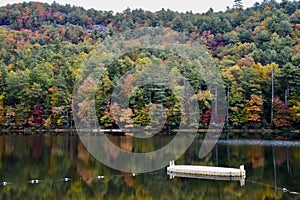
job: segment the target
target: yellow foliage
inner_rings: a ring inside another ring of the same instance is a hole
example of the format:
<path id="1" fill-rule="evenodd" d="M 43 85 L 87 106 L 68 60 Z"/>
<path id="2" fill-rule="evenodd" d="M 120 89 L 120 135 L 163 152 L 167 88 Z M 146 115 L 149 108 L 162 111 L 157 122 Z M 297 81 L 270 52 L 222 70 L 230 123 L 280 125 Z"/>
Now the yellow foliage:
<path id="1" fill-rule="evenodd" d="M 213 98 L 213 96 L 209 90 L 204 90 L 206 91 L 199 90 L 197 94 L 197 98 L 199 101 L 203 101 L 205 106 L 208 108 L 210 108 L 211 107 L 210 102 Z"/>
<path id="2" fill-rule="evenodd" d="M 265 83 L 269 83 L 271 79 L 272 67 L 274 71 L 274 74 L 278 74 L 280 72 L 279 67 L 279 65 L 275 63 L 269 64 L 268 64 L 265 66 L 264 66 L 259 63 L 260 64 L 255 64 L 252 66 L 255 72 L 257 77 L 261 82 Z"/>
<path id="3" fill-rule="evenodd" d="M 298 124 L 300 121 L 300 102 L 296 102 L 295 105 L 294 105 L 290 108 L 291 114 L 293 121 L 297 122 Z"/>
<path id="4" fill-rule="evenodd" d="M 80 55 L 82 57 L 87 58 L 88 56 L 89 55 L 84 52 L 81 52 Z"/>
<path id="5" fill-rule="evenodd" d="M 3 105 L 3 101 L 5 97 L 5 94 L 3 92 L 0 96 L 0 105 L 2 106 Z"/>
<path id="6" fill-rule="evenodd" d="M 234 66 L 227 69 L 229 70 L 227 70 L 223 73 L 223 77 L 224 76 L 230 80 L 231 82 L 238 79 L 242 73 L 242 72 L 241 68 L 237 65 Z"/>
<path id="7" fill-rule="evenodd" d="M 146 64 L 151 64 L 152 62 L 149 58 L 145 57 L 147 58 L 139 58 L 136 60 L 136 64 L 139 66 L 148 65 Z"/>
<path id="8" fill-rule="evenodd" d="M 47 121 L 46 119 L 43 125 L 46 127 L 50 127 L 52 124 L 52 123 L 51 114 L 47 119 Z"/>
<path id="9" fill-rule="evenodd" d="M 261 117 L 260 115 L 262 111 L 263 102 L 261 98 L 259 96 L 255 95 L 251 95 L 251 99 L 246 101 L 246 105 L 245 108 L 248 114 L 248 121 L 251 122 L 257 122 L 261 121 Z"/>

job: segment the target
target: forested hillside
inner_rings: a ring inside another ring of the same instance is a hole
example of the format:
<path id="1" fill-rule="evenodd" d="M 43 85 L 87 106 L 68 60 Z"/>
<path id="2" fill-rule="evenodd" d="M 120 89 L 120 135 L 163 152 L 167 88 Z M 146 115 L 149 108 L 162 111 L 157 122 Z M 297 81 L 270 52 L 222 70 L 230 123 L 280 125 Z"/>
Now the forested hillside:
<path id="1" fill-rule="evenodd" d="M 252 128 L 264 127 L 285 128 L 300 128 L 300 2 L 283 0 L 280 4 L 272 0 L 265 0 L 261 3 L 256 3 L 253 7 L 244 9 L 242 0 L 235 0 L 232 6 L 228 7 L 226 12 L 214 12 L 211 8 L 207 13 L 197 14 L 191 12 L 181 13 L 168 10 L 162 10 L 155 12 L 127 9 L 120 13 L 100 11 L 67 5 L 37 3 L 35 2 L 9 5 L 0 8 L 0 127 L 5 128 L 22 128 L 26 127 L 43 128 L 69 127 L 75 125 L 72 121 L 72 96 L 75 79 L 80 76 L 82 66 L 104 39 L 118 33 L 140 27 L 165 27 L 182 33 L 191 39 L 197 41 L 209 50 L 223 77 L 228 98 L 228 125 L 237 128 L 245 127 Z M 165 53 L 164 55 L 151 52 L 138 51 L 120 58 L 112 65 L 107 67 L 107 75 L 98 86 L 98 92 L 99 98 L 96 106 L 99 123 L 103 127 L 117 127 L 110 113 L 114 108 L 110 103 L 110 95 L 117 79 L 132 66 L 138 66 L 142 63 L 169 62 L 174 61 L 174 56 Z M 130 116 L 135 123 L 145 126 L 149 123 L 149 109 L 154 102 L 148 91 L 159 91 L 159 88 L 140 88 L 134 94 L 132 99 L 140 99 L 141 102 L 133 101 L 131 109 L 124 112 L 126 116 Z M 201 118 L 199 124 L 199 128 L 206 128 L 214 111 L 210 103 L 213 97 L 213 92 L 201 87 L 195 97 L 199 100 Z M 178 102 L 164 89 L 161 101 L 167 109 L 167 115 L 166 126 L 177 127 L 180 123 Z M 274 86 L 274 100 L 272 105 L 272 73 Z M 272 117 L 271 110 L 272 106 L 274 111 Z M 183 70 L 177 65 L 178 71 Z"/>

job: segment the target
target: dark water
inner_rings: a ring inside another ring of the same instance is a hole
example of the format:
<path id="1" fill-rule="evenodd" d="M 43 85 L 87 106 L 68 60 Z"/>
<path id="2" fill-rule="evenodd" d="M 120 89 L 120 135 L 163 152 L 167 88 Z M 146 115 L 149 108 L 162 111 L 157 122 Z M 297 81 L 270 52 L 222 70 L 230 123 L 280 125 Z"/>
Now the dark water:
<path id="1" fill-rule="evenodd" d="M 220 140 L 211 153 L 203 159 L 197 157 L 201 142 L 197 140 L 175 164 L 186 164 L 237 167 L 244 163 L 247 173 L 245 184 L 242 188 L 239 181 L 227 181 L 186 178 L 179 178 L 171 179 L 166 173 L 166 168 L 152 173 L 134 175 L 113 170 L 102 164 L 89 154 L 77 136 L 65 136 L 36 135 L 32 136 L 0 136 L 0 182 L 5 182 L 9 184 L 0 186 L 0 199 L 134 199 L 244 199 L 300 199 L 300 195 L 282 191 L 282 187 L 290 191 L 300 192 L 300 142 L 237 140 Z M 144 151 L 161 146 L 170 141 L 170 137 L 156 137 L 146 142 L 137 141 L 130 137 L 112 137 L 111 140 L 127 151 Z M 29 180 L 40 180 L 32 185 Z M 112 151 L 110 156 L 118 157 Z M 71 178 L 66 182 L 64 178 Z"/>

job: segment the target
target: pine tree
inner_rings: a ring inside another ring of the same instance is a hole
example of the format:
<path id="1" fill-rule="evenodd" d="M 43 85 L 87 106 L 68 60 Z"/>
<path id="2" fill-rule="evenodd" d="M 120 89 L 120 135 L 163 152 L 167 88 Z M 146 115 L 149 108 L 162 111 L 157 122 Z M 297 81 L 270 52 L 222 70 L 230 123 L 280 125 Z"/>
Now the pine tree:
<path id="1" fill-rule="evenodd" d="M 240 9 L 244 8 L 243 7 L 243 3 L 242 0 L 234 0 L 234 4 L 233 8 Z"/>

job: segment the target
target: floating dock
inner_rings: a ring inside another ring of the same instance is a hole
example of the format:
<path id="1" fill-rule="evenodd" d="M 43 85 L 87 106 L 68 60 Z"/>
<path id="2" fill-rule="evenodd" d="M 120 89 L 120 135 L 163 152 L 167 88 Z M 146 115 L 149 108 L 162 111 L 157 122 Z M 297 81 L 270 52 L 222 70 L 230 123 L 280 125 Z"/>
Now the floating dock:
<path id="1" fill-rule="evenodd" d="M 216 167 L 208 166 L 204 166 L 184 165 L 175 165 L 174 161 L 170 161 L 170 166 L 166 168 L 168 173 L 184 174 L 199 175 L 208 176 L 227 177 L 240 177 L 244 179 L 246 178 L 246 172 L 244 168 L 244 165 L 241 165 L 239 169 L 235 168 Z"/>
<path id="2" fill-rule="evenodd" d="M 236 177 L 218 176 L 211 176 L 203 175 L 189 174 L 175 173 L 171 172 L 167 172 L 167 173 L 170 177 L 170 179 L 174 179 L 175 177 L 184 178 L 201 179 L 208 180 L 225 181 L 240 181 L 240 186 L 244 186 L 245 184 L 245 178 L 241 177 Z"/>
<path id="3" fill-rule="evenodd" d="M 105 134 L 103 133 L 114 135 L 120 135 L 118 136 L 126 135 L 124 134 L 130 130 L 116 129 L 94 129 L 91 131 L 95 134 L 99 133 L 101 134 Z"/>
<path id="4" fill-rule="evenodd" d="M 93 132 L 104 132 L 102 133 L 106 132 L 109 132 L 120 133 L 128 131 L 129 130 L 115 129 L 93 129 Z"/>

